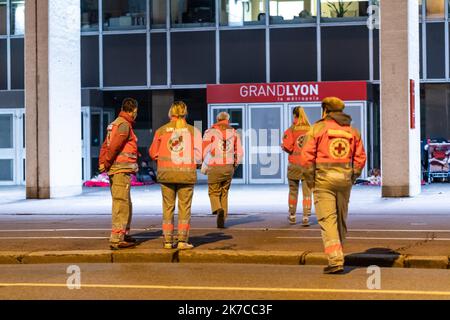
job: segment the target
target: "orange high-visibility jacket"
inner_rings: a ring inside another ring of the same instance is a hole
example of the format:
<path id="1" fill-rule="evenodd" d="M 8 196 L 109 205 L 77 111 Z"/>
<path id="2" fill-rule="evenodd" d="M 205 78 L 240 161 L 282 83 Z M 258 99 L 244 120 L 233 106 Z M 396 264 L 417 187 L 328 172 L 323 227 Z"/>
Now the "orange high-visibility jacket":
<path id="1" fill-rule="evenodd" d="M 197 166 L 201 164 L 202 158 L 202 139 L 201 132 L 193 126 L 189 125 L 184 121 L 184 126 L 181 128 L 177 128 L 177 118 L 173 118 L 170 122 L 157 130 L 155 134 L 153 142 L 149 150 L 149 154 L 152 159 L 157 161 L 157 176 L 158 182 L 163 183 L 196 184 L 197 176 L 196 172 Z"/>
<path id="2" fill-rule="evenodd" d="M 229 120 L 223 120 L 213 125 L 212 128 L 206 131 L 203 140 L 203 145 L 204 159 L 209 152 L 211 156 L 207 164 L 212 167 L 216 166 L 237 165 L 241 164 L 243 156 L 243 151 L 240 137 L 237 131 L 229 125 Z"/>
<path id="3" fill-rule="evenodd" d="M 366 155 L 360 134 L 356 129 L 350 126 L 351 118 L 343 113 L 332 113 L 325 118 L 317 122 L 307 134 L 305 140 L 301 153 L 300 162 L 304 172 L 304 176 L 308 184 L 322 187 L 337 187 L 350 186 L 360 175 L 366 163 Z"/>
<path id="4" fill-rule="evenodd" d="M 104 165 L 110 175 L 121 173 L 136 173 L 138 170 L 137 159 L 138 161 L 138 139 L 133 130 L 133 126 L 134 122 L 128 114 L 121 112 L 118 118 L 107 127 L 107 136 L 100 152 L 99 163 Z"/>
<path id="5" fill-rule="evenodd" d="M 282 149 L 289 154 L 288 159 L 290 164 L 297 165 L 301 165 L 300 161 L 301 151 L 306 135 L 310 128 L 310 126 L 298 126 L 294 123 L 290 128 L 285 131 L 282 144 Z"/>

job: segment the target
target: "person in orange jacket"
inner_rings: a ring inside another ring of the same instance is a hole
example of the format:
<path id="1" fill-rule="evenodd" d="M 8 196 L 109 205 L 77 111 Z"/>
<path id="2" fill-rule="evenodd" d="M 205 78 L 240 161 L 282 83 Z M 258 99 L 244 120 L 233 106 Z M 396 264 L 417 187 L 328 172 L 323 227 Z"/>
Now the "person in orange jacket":
<path id="1" fill-rule="evenodd" d="M 102 146 L 99 158 L 99 169 L 100 173 L 107 172 L 110 179 L 110 186 L 113 204 L 112 207 L 112 232 L 110 238 L 110 245 L 111 249 L 115 250 L 127 248 L 135 246 L 136 240 L 129 235 L 132 216 L 131 185 L 131 174 L 138 173 L 138 140 L 133 130 L 134 125 L 138 110 L 138 102 L 134 99 L 128 98 L 123 101 L 121 111 L 118 118 L 107 127 L 107 136 Z"/>
<path id="2" fill-rule="evenodd" d="M 217 123 L 213 125 L 210 129 L 206 131 L 203 140 L 204 161 L 207 168 L 205 173 L 208 175 L 208 187 L 212 213 L 217 215 L 217 228 L 225 228 L 225 222 L 228 215 L 228 195 L 235 170 L 241 163 L 243 156 L 242 146 L 240 137 L 236 130 L 230 126 L 230 115 L 226 112 L 220 112 L 217 117 Z"/>
<path id="3" fill-rule="evenodd" d="M 350 116 L 344 113 L 345 103 L 338 98 L 330 97 L 322 101 L 323 118 L 315 124 L 307 134 L 301 153 L 300 162 L 303 168 L 304 177 L 309 187 L 314 190 L 314 199 L 317 217 L 322 230 L 322 236 L 325 252 L 328 258 L 328 265 L 324 270 L 325 274 L 343 273 L 344 269 L 344 257 L 342 245 L 345 239 L 347 231 L 346 221 L 348 212 L 348 206 L 352 185 L 361 174 L 366 164 L 366 154 L 360 134 L 351 124 L 352 120 Z"/>
<path id="4" fill-rule="evenodd" d="M 157 130 L 155 134 L 153 142 L 149 150 L 150 157 L 157 162 L 157 180 L 161 186 L 163 201 L 163 222 L 164 248 L 168 249 L 177 248 L 181 250 L 193 249 L 193 245 L 188 242 L 191 219 L 191 207 L 194 189 L 197 179 L 197 166 L 201 165 L 202 157 L 202 137 L 200 131 L 186 122 L 186 118 L 188 111 L 186 104 L 184 102 L 178 101 L 171 106 L 169 113 L 170 122 Z M 178 243 L 176 244 L 174 240 L 174 217 L 175 205 L 178 197 Z"/>
<path id="5" fill-rule="evenodd" d="M 289 198 L 288 202 L 289 206 L 289 215 L 288 219 L 291 224 L 296 224 L 296 216 L 300 181 L 302 181 L 303 207 L 303 217 L 302 222 L 305 227 L 309 226 L 309 218 L 311 214 L 312 198 L 312 191 L 305 182 L 302 177 L 302 169 L 300 161 L 301 150 L 303 145 L 306 133 L 310 130 L 310 124 L 307 115 L 302 107 L 299 106 L 293 109 L 293 116 L 294 120 L 292 126 L 284 132 L 282 145 L 282 149 L 289 154 L 288 178 L 289 182 Z"/>

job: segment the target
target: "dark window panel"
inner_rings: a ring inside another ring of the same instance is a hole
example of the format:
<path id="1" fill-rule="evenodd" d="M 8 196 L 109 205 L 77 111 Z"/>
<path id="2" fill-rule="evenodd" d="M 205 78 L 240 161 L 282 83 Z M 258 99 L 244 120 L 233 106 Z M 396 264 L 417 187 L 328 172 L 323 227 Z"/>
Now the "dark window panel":
<path id="1" fill-rule="evenodd" d="M 104 36 L 104 46 L 103 50 L 104 64 L 104 86 L 144 86 L 147 84 L 146 49 L 146 34 L 129 35 L 116 35 Z"/>
<path id="2" fill-rule="evenodd" d="M 298 81 L 317 81 L 317 55 L 316 32 L 316 28 L 291 28 L 287 29 L 272 29 L 270 38 L 271 78 L 271 82 Z"/>
<path id="3" fill-rule="evenodd" d="M 373 31 L 373 64 L 374 80 L 380 80 L 380 56 L 379 52 L 380 48 L 380 43 L 379 30 L 375 29 Z"/>
<path id="4" fill-rule="evenodd" d="M 99 44 L 97 36 L 83 36 L 81 39 L 81 83 L 82 87 L 99 87 Z"/>
<path id="5" fill-rule="evenodd" d="M 172 72 L 172 84 L 195 84 L 216 83 L 215 70 L 215 32 L 179 32 L 171 34 L 171 50 Z"/>
<path id="6" fill-rule="evenodd" d="M 445 78 L 445 36 L 444 23 L 427 23 L 426 29 L 427 43 L 427 77 L 430 79 L 438 79 Z"/>
<path id="7" fill-rule="evenodd" d="M 11 89 L 24 89 L 24 39 L 11 39 Z"/>
<path id="8" fill-rule="evenodd" d="M 220 65 L 221 83 L 261 82 L 266 82 L 265 43 L 265 30 L 237 30 L 235 31 L 222 31 L 220 34 L 220 46 L 221 60 Z"/>
<path id="9" fill-rule="evenodd" d="M 150 45 L 151 49 L 151 81 L 152 85 L 167 85 L 167 42 L 165 33 L 155 33 L 151 35 Z"/>
<path id="10" fill-rule="evenodd" d="M 322 81 L 328 81 L 351 80 L 369 80 L 369 42 L 368 38 L 369 34 L 367 26 L 347 26 L 345 27 L 328 27 L 322 28 L 322 32 L 321 36 L 322 42 Z"/>
<path id="11" fill-rule="evenodd" d="M 0 90 L 6 90 L 7 88 L 7 41 L 3 39 L 0 39 Z"/>

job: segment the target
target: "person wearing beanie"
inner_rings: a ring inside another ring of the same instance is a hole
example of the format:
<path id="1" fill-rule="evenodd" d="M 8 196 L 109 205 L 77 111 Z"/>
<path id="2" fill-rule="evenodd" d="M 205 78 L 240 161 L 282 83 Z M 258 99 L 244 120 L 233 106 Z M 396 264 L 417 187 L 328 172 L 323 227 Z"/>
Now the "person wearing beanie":
<path id="1" fill-rule="evenodd" d="M 307 134 L 301 151 L 300 162 L 303 169 L 303 174 L 307 184 L 313 190 L 316 213 L 321 229 L 325 252 L 328 258 L 328 265 L 324 270 L 325 274 L 343 273 L 344 269 L 344 263 L 343 244 L 347 231 L 346 221 L 348 212 L 348 207 L 352 185 L 361 174 L 366 164 L 366 154 L 360 134 L 351 124 L 352 120 L 350 116 L 344 113 L 345 105 L 343 101 L 335 97 L 330 97 L 323 100 L 322 105 L 322 119 L 315 123 Z"/>
<path id="2" fill-rule="evenodd" d="M 302 222 L 305 227 L 309 227 L 309 218 L 311 214 L 312 198 L 312 192 L 305 181 L 302 178 L 302 170 L 300 162 L 300 156 L 306 133 L 310 130 L 310 123 L 306 114 L 302 107 L 299 106 L 294 108 L 293 113 L 293 123 L 291 127 L 285 131 L 281 148 L 289 155 L 288 177 L 289 185 L 289 198 L 288 202 L 289 208 L 289 214 L 288 219 L 291 224 L 296 224 L 296 215 L 300 180 L 302 183 L 303 205 L 303 217 Z"/>
<path id="3" fill-rule="evenodd" d="M 191 219 L 191 207 L 194 189 L 197 179 L 197 168 L 202 162 L 202 137 L 200 131 L 186 122 L 188 111 L 186 104 L 182 100 L 172 104 L 169 113 L 170 122 L 158 129 L 155 134 L 153 142 L 149 150 L 149 154 L 152 160 L 157 161 L 157 180 L 161 186 L 163 202 L 163 222 L 164 248 L 169 249 L 177 248 L 181 250 L 193 249 L 193 245 L 189 243 L 189 234 Z M 178 228 L 177 243 L 175 243 L 174 226 L 174 214 L 177 197 L 178 199 Z"/>

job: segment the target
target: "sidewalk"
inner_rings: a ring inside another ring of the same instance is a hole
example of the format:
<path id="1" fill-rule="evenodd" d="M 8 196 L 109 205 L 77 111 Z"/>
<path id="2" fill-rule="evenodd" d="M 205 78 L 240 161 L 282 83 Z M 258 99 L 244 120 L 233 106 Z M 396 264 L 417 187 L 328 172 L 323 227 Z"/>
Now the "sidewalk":
<path id="1" fill-rule="evenodd" d="M 320 230 L 314 215 L 311 228 L 303 228 L 299 225 L 291 226 L 287 223 L 286 204 L 287 186 L 233 186 L 230 201 L 230 216 L 225 230 L 216 229 L 214 216 L 210 214 L 206 186 L 200 184 L 196 189 L 193 210 L 191 241 L 196 247 L 193 251 L 162 250 L 160 194 L 158 186 L 134 189 L 133 194 L 136 215 L 134 219 L 132 232 L 142 242 L 137 248 L 116 252 L 108 251 L 108 238 L 110 230 L 110 197 L 108 189 L 87 189 L 81 196 L 62 199 L 35 201 L 25 201 L 23 188 L 0 188 L 0 237 L 2 244 L 0 255 L 0 264 L 73 263 L 167 262 L 180 263 L 247 263 L 303 265 L 326 265 L 327 259 L 323 252 Z M 385 267 L 449 268 L 450 244 L 450 185 L 443 184 L 427 186 L 419 197 L 408 199 L 380 199 L 380 188 L 359 186 L 354 189 L 350 209 L 348 240 L 345 245 L 346 265 L 360 267 L 374 265 Z"/>
<path id="2" fill-rule="evenodd" d="M 427 215 L 432 214 L 450 215 L 450 183 L 424 185 L 422 194 L 414 198 L 390 199 L 381 199 L 381 187 L 355 186 L 351 197 L 349 213 L 354 214 L 421 214 Z M 85 188 L 80 196 L 48 200 L 25 200 L 25 187 L 0 187 L 0 215 L 11 214 L 68 214 L 72 215 L 85 214 L 110 214 L 111 202 L 110 192 L 108 188 Z M 230 194 L 230 212 L 237 214 L 268 213 L 276 213 L 285 214 L 288 194 L 288 185 L 233 185 Z M 154 186 L 133 188 L 132 195 L 134 211 L 135 215 L 160 215 L 162 210 L 160 190 L 158 184 Z M 197 185 L 195 189 L 192 209 L 193 215 L 204 215 L 210 213 L 210 208 L 207 185 Z"/>

